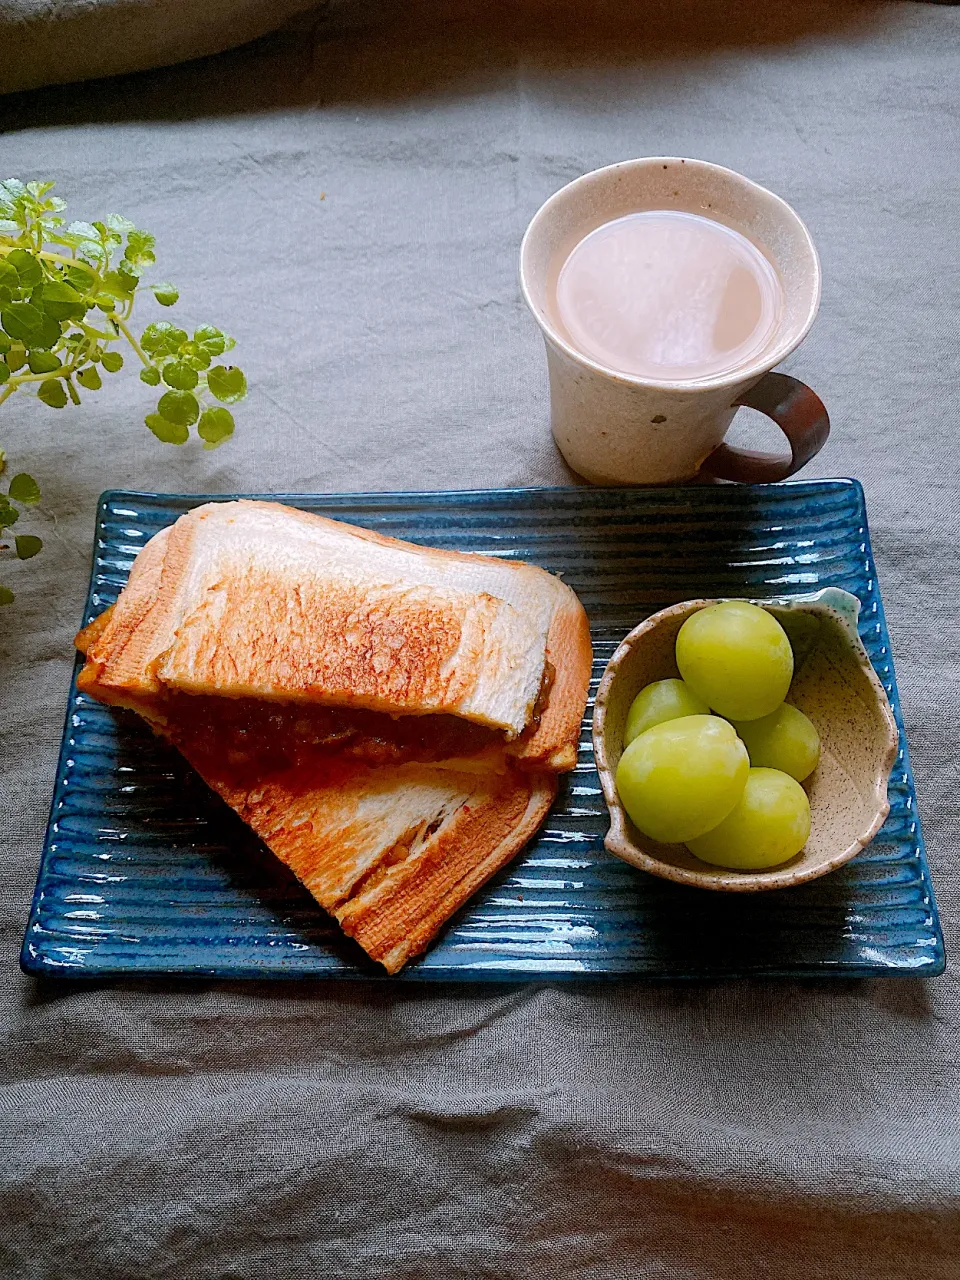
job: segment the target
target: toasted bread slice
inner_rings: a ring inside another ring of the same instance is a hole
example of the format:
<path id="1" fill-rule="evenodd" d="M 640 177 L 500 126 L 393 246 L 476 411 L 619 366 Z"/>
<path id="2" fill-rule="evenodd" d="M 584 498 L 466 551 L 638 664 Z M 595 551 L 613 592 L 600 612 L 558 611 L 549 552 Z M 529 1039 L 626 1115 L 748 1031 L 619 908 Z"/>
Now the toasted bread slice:
<path id="1" fill-rule="evenodd" d="M 516 771 L 476 774 L 418 764 L 378 769 L 334 762 L 325 777 L 300 768 L 263 785 L 238 787 L 223 776 L 206 779 L 367 953 L 393 973 L 426 947 L 446 920 L 532 837 L 548 811 L 556 789 L 555 776 Z"/>
<path id="2" fill-rule="evenodd" d="M 219 718 L 215 704 L 198 718 L 189 695 L 178 695 L 166 702 L 162 714 L 145 704 L 143 713 L 156 730 L 173 744 L 354 939 L 392 974 L 425 948 L 446 920 L 529 841 L 545 816 L 556 792 L 556 776 L 513 769 L 501 750 L 499 770 L 466 771 L 453 760 L 378 765 L 337 754 L 291 757 L 275 751 L 271 739 L 259 739 L 260 747 L 238 763 L 230 758 L 237 741 L 233 717 Z M 289 707 L 276 709 L 274 715 L 293 721 L 300 711 Z"/>
<path id="3" fill-rule="evenodd" d="M 517 760 L 527 767 L 561 770 L 573 767 L 590 670 L 591 650 L 586 616 L 574 593 L 554 576 L 527 564 L 420 547 L 273 503 L 242 501 L 199 506 L 148 542 L 136 560 L 128 584 L 108 619 L 80 636 L 89 660 L 81 682 L 102 699 L 137 708 L 170 689 L 223 696 L 306 702 L 379 711 L 392 715 L 451 714 L 501 730 Z"/>

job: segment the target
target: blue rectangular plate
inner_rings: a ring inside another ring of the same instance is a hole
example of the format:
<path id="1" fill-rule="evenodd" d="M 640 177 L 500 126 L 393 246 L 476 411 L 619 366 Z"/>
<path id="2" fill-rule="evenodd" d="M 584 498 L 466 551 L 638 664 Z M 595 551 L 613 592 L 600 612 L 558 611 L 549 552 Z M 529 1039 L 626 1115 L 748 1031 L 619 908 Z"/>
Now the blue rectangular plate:
<path id="1" fill-rule="evenodd" d="M 405 969 L 401 980 L 533 979 L 632 974 L 653 977 L 936 975 L 944 970 L 944 948 L 921 835 L 883 611 L 869 542 L 862 489 L 854 480 L 831 480 L 753 487 L 722 486 L 651 490 L 581 488 L 430 493 L 281 496 L 279 500 L 423 544 L 528 560 L 561 575 L 578 593 L 590 616 L 595 650 L 593 690 L 618 641 L 644 617 L 673 602 L 703 596 L 769 597 L 839 585 L 862 599 L 861 635 L 901 725 L 901 749 L 890 780 L 890 817 L 875 841 L 847 867 L 810 884 L 766 894 L 732 895 L 690 889 L 643 874 L 603 851 L 608 822 L 590 746 L 590 707 L 583 726 L 580 760 L 536 840 L 454 918 L 425 956 Z M 237 978 L 386 976 L 345 938 L 309 895 L 175 752 L 157 740 L 135 715 L 102 706 L 78 694 L 73 683 L 48 829 L 21 962 L 29 973 L 83 976 L 171 974 Z M 108 492 L 100 500 L 87 622 L 117 598 L 137 552 L 152 535 L 207 497 Z"/>

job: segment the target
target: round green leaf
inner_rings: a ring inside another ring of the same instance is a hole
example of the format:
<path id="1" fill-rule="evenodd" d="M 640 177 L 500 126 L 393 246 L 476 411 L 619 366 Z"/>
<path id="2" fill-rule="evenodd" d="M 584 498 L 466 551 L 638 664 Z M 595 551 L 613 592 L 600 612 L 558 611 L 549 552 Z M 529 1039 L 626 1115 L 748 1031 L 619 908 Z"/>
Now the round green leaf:
<path id="1" fill-rule="evenodd" d="M 233 416 L 227 409 L 218 406 L 205 409 L 200 418 L 197 429 L 199 435 L 206 443 L 206 447 L 210 448 L 215 447 L 231 437 L 235 428 Z"/>
<path id="2" fill-rule="evenodd" d="M 31 289 L 41 282 L 43 278 L 43 271 L 39 260 L 26 250 L 22 249 L 15 249 L 10 253 L 6 255 L 6 262 L 15 269 L 22 287 Z"/>
<path id="3" fill-rule="evenodd" d="M 27 473 L 19 473 L 12 478 L 9 487 L 9 497 L 16 502 L 23 504 L 33 504 L 39 501 L 41 494 L 39 486 L 35 479 Z"/>
<path id="4" fill-rule="evenodd" d="M 19 519 L 20 513 L 15 507 L 11 506 L 9 502 L 5 496 L 0 495 L 0 530 L 4 529 L 15 523 Z"/>
<path id="5" fill-rule="evenodd" d="M 167 421 L 179 426 L 187 427 L 197 421 L 200 411 L 200 407 L 196 397 L 190 391 L 182 390 L 173 390 L 165 393 L 160 399 L 158 405 L 158 411 Z"/>
<path id="6" fill-rule="evenodd" d="M 176 389 L 189 391 L 196 387 L 199 380 L 197 371 L 185 360 L 175 360 L 169 362 L 163 367 L 162 374 L 163 381 L 169 386 Z"/>
<path id="7" fill-rule="evenodd" d="M 195 342 L 188 342 L 181 347 L 181 358 L 186 360 L 192 368 L 201 371 L 209 367 L 212 361 L 211 356 L 203 347 Z"/>
<path id="8" fill-rule="evenodd" d="M 141 268 L 126 261 L 121 261 L 118 267 L 118 275 L 127 293 L 132 294 L 138 287 Z"/>
<path id="9" fill-rule="evenodd" d="M 105 253 L 103 247 L 98 240 L 81 240 L 77 246 L 77 253 L 80 258 L 99 268 L 105 264 Z"/>
<path id="10" fill-rule="evenodd" d="M 76 375 L 77 380 L 79 384 L 89 390 L 99 390 L 102 386 L 102 381 L 98 371 L 94 365 L 90 365 L 79 371 Z"/>
<path id="11" fill-rule="evenodd" d="M 0 355 L 4 355 L 9 352 L 12 344 L 6 334 L 0 331 Z"/>
<path id="12" fill-rule="evenodd" d="M 9 367 L 5 361 L 0 360 L 0 385 L 2 385 L 8 381 L 11 375 Z"/>
<path id="13" fill-rule="evenodd" d="M 226 348 L 227 339 L 220 329 L 205 325 L 197 328 L 194 332 L 193 343 L 202 348 L 212 359 L 223 353 Z"/>
<path id="14" fill-rule="evenodd" d="M 14 593 L 5 586 L 0 586 L 0 606 L 12 604 L 15 598 Z"/>
<path id="15" fill-rule="evenodd" d="M 31 558 L 37 554 L 42 548 L 42 540 L 38 537 L 31 535 L 20 535 L 15 538 L 16 555 L 19 559 L 24 560 Z"/>
<path id="16" fill-rule="evenodd" d="M 30 346 L 35 348 L 50 349 L 58 343 L 62 335 L 61 322 L 46 314 L 42 314 L 40 324 L 37 330 L 31 335 Z"/>
<path id="17" fill-rule="evenodd" d="M 156 354 L 168 349 L 169 341 L 169 335 L 176 327 L 169 321 L 158 321 L 148 325 L 141 336 L 140 344 L 145 352 L 152 354 Z"/>
<path id="18" fill-rule="evenodd" d="M 180 445 L 186 442 L 189 436 L 189 431 L 187 426 L 173 423 L 166 418 L 157 413 L 146 415 L 145 422 L 150 429 L 162 442 Z"/>
<path id="19" fill-rule="evenodd" d="M 159 371 L 156 367 L 152 366 L 146 366 L 141 369 L 139 374 L 140 380 L 148 385 L 155 386 L 160 384 L 161 380 L 161 376 Z"/>
<path id="20" fill-rule="evenodd" d="M 27 363 L 27 356 L 26 352 L 22 346 L 18 344 L 12 346 L 5 359 L 5 362 L 11 372 L 15 373 Z"/>
<path id="21" fill-rule="evenodd" d="M 155 296 L 160 305 L 169 306 L 175 305 L 179 298 L 179 292 L 169 281 L 151 286 Z"/>
<path id="22" fill-rule="evenodd" d="M 79 291 L 84 294 L 88 292 L 94 280 L 94 273 L 88 268 L 78 263 L 64 270 L 64 278 Z"/>
<path id="23" fill-rule="evenodd" d="M 70 223 L 67 229 L 68 233 L 79 238 L 84 241 L 89 240 L 97 242 L 99 234 L 96 227 L 89 222 L 77 220 Z"/>
<path id="24" fill-rule="evenodd" d="M 40 400 L 49 406 L 58 409 L 66 406 L 68 399 L 66 390 L 61 380 L 56 378 L 44 380 L 40 385 L 37 394 Z"/>
<path id="25" fill-rule="evenodd" d="M 127 246 L 124 253 L 124 258 L 130 263 L 141 267 L 155 263 L 155 255 L 153 251 L 155 247 L 155 238 L 149 233 L 132 228 L 128 233 L 127 240 Z"/>
<path id="26" fill-rule="evenodd" d="M 57 320 L 80 319 L 86 313 L 87 307 L 78 291 L 65 282 L 52 281 L 44 284 L 40 295 L 39 304 L 45 313 Z"/>
<path id="27" fill-rule="evenodd" d="M 34 334 L 38 332 L 42 321 L 41 312 L 29 302 L 13 302 L 0 313 L 0 324 L 9 337 L 26 344 L 30 344 Z"/>
<path id="28" fill-rule="evenodd" d="M 187 333 L 167 321 L 156 321 L 147 326 L 140 340 L 143 350 L 149 354 L 161 355 L 175 353 L 180 345 L 187 340 Z"/>
<path id="29" fill-rule="evenodd" d="M 101 357 L 100 361 L 104 370 L 110 373 L 118 372 L 123 366 L 124 361 L 122 356 L 119 352 L 111 351 L 104 351 Z"/>
<path id="30" fill-rule="evenodd" d="M 224 403 L 234 403 L 242 399 L 246 394 L 246 380 L 244 374 L 237 366 L 214 366 L 207 372 L 207 382 L 210 392 L 219 400 Z"/>
<path id="31" fill-rule="evenodd" d="M 30 351 L 28 355 L 28 364 L 31 372 L 39 374 L 52 372 L 60 368 L 62 363 L 58 357 L 49 351 Z"/>
<path id="32" fill-rule="evenodd" d="M 20 289 L 20 284 L 19 274 L 14 266 L 10 264 L 5 256 L 0 259 L 0 285 L 10 289 Z"/>
<path id="33" fill-rule="evenodd" d="M 125 274 L 112 270 L 105 273 L 102 280 L 101 291 L 98 297 L 98 301 L 104 297 L 108 300 L 117 298 L 126 299 L 134 292 L 137 284 L 136 278 Z"/>

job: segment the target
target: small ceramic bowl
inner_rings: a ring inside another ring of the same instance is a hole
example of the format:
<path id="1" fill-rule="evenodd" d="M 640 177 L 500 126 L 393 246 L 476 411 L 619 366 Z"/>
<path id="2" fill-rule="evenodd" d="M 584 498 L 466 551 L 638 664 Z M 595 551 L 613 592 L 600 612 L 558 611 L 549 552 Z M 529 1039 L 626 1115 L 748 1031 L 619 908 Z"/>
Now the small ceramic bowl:
<path id="1" fill-rule="evenodd" d="M 888 815 L 887 781 L 898 750 L 898 731 L 887 697 L 858 636 L 857 621 L 860 605 L 856 597 L 833 587 L 810 596 L 760 602 L 775 615 L 789 634 L 795 655 L 795 673 L 788 699 L 808 715 L 821 736 L 821 761 L 804 785 L 811 803 L 811 833 L 805 848 L 790 861 L 763 871 L 737 872 L 703 863 L 682 845 L 661 844 L 642 835 L 631 822 L 616 795 L 615 774 L 622 750 L 626 714 L 636 694 L 650 682 L 679 675 L 675 661 L 675 638 L 686 617 L 716 600 L 687 601 L 656 613 L 632 631 L 615 652 L 600 683 L 594 710 L 593 735 L 596 761 L 612 824 L 604 843 L 610 851 L 639 868 L 677 882 L 715 890 L 756 891 L 796 885 L 816 878 L 851 860 L 877 833 Z"/>

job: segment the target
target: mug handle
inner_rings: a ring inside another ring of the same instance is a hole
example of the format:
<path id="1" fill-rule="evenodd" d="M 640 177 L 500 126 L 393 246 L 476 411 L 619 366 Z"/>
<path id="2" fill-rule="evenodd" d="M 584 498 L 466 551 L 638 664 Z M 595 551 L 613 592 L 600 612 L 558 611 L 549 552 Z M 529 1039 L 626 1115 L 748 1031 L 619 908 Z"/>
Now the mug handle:
<path id="1" fill-rule="evenodd" d="M 757 409 L 772 419 L 782 430 L 790 445 L 790 457 L 743 449 L 722 444 L 708 456 L 700 469 L 716 478 L 747 483 L 768 483 L 782 480 L 796 473 L 819 452 L 828 438 L 830 426 L 827 410 L 816 393 L 802 382 L 786 374 L 769 372 L 755 385 L 736 400 L 735 404 Z"/>

